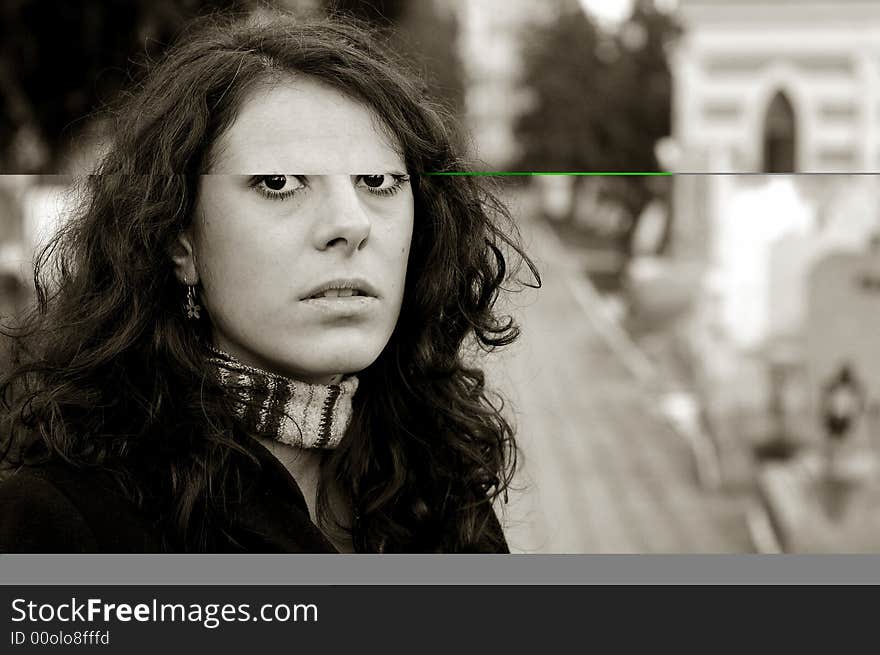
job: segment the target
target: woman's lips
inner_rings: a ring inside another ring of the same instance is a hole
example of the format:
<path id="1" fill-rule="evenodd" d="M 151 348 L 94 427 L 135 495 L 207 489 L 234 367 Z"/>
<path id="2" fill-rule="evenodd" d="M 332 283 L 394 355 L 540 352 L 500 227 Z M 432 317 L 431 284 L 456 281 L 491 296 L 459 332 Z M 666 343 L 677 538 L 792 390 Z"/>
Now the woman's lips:
<path id="1" fill-rule="evenodd" d="M 318 294 L 311 296 L 306 299 L 325 298 L 342 298 L 367 296 L 370 295 L 357 289 L 345 288 L 347 289 L 329 289 Z"/>
<path id="2" fill-rule="evenodd" d="M 300 302 L 307 307 L 328 314 L 333 314 L 351 316 L 362 314 L 372 311 L 379 303 L 379 299 L 371 296 L 353 296 L 326 297 L 328 296 L 304 299 Z"/>
<path id="3" fill-rule="evenodd" d="M 303 300 L 311 300 L 323 297 L 342 297 L 354 295 L 357 296 L 378 297 L 380 295 L 376 289 L 369 281 L 362 277 L 348 277 L 344 278 L 335 278 L 316 285 L 309 290 L 305 295 Z"/>

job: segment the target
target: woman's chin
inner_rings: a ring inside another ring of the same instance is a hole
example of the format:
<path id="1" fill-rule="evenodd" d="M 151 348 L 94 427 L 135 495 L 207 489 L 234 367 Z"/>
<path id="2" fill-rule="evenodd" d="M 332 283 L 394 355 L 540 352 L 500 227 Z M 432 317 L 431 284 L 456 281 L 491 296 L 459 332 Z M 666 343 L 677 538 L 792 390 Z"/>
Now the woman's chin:
<path id="1" fill-rule="evenodd" d="M 300 374 L 292 376 L 309 381 L 319 381 L 325 383 L 332 381 L 340 375 L 349 375 L 356 374 L 368 367 L 376 360 L 379 354 L 371 351 L 367 353 L 353 353 L 325 359 L 321 361 L 314 361 L 298 369 Z"/>

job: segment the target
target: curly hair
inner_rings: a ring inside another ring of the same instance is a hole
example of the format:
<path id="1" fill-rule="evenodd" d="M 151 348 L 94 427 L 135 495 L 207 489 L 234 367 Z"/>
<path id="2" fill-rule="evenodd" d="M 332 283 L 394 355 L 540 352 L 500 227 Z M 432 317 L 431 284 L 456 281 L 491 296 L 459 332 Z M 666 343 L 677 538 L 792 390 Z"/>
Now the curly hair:
<path id="1" fill-rule="evenodd" d="M 464 362 L 470 344 L 489 350 L 512 343 L 520 333 L 513 319 L 494 310 L 502 287 L 525 262 L 534 280 L 527 286 L 541 286 L 536 268 L 521 248 L 516 227 L 506 209 L 481 179 L 422 174 L 465 169 L 448 115 L 428 97 L 416 78 L 361 25 L 332 18 L 302 20 L 279 14 L 266 22 L 216 17 L 200 20 L 174 45 L 112 113 L 114 141 L 95 174 L 81 180 L 81 205 L 35 259 L 36 307 L 12 335 L 15 347 L 12 366 L 0 385 L 7 422 L 6 460 L 57 457 L 73 465 L 110 471 L 135 504 L 154 509 L 166 549 L 202 551 L 218 548 L 229 506 L 240 494 L 257 461 L 240 442 L 240 425 L 224 401 L 223 389 L 208 375 L 204 342 L 211 337 L 207 319 L 193 326 L 181 312 L 181 291 L 168 253 L 180 232 L 192 223 L 199 175 L 211 172 L 212 149 L 258 84 L 275 82 L 292 74 L 311 76 L 371 108 L 400 146 L 412 178 L 415 220 L 402 309 L 391 339 L 376 361 L 361 373 L 352 422 L 340 446 L 321 460 L 321 480 L 335 480 L 351 504 L 356 521 L 349 527 L 356 552 L 466 552 L 501 536 L 488 529 L 493 501 L 508 490 L 516 467 L 518 450 L 500 398 L 485 387 L 483 371 Z M 325 482 L 318 485 L 318 519 L 325 523 L 332 516 Z M 508 265 L 513 254 L 521 265 Z"/>

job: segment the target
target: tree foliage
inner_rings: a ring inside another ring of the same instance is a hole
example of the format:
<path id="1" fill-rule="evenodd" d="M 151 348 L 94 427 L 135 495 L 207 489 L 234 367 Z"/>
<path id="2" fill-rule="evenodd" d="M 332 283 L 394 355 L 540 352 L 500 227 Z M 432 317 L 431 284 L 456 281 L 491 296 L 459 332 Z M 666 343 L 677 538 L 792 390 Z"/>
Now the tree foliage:
<path id="1" fill-rule="evenodd" d="M 462 67 L 455 49 L 458 27 L 454 14 L 441 8 L 448 0 L 325 0 L 327 8 L 332 11 L 347 14 L 382 27 L 394 28 L 389 32 L 390 45 L 409 60 L 409 64 L 422 78 L 434 97 L 443 102 L 454 112 L 461 112 L 464 101 L 464 87 Z"/>
<path id="2" fill-rule="evenodd" d="M 345 13 L 384 27 L 399 27 L 400 34 L 392 44 L 408 54 L 429 85 L 436 89 L 454 107 L 460 107 L 463 94 L 460 70 L 454 51 L 455 24 L 449 17 L 437 14 L 436 3 L 423 0 L 159 0 L 11 0 L 0 4 L 0 173 L 54 173 L 69 147 L 76 147 L 77 139 L 90 116 L 112 101 L 141 69 L 135 63 L 160 56 L 187 21 L 202 14 L 233 10 L 244 13 L 265 5 L 305 11 L 313 9 Z"/>
<path id="3" fill-rule="evenodd" d="M 135 69 L 133 60 L 158 55 L 187 20 L 205 12 L 231 8 L 246 9 L 254 3 L 238 0 L 85 0 L 74 2 L 67 0 L 14 0 L 0 4 L 0 160 L 0 172 L 32 173 L 53 172 L 59 155 L 68 141 L 76 135 L 84 117 L 113 98 Z"/>
<path id="4" fill-rule="evenodd" d="M 616 33 L 606 33 L 573 1 L 567 3 L 554 21 L 535 29 L 526 42 L 524 84 L 533 92 L 533 105 L 517 122 L 515 130 L 523 151 L 516 165 L 520 170 L 593 171 L 657 171 L 654 147 L 657 140 L 670 133 L 670 105 L 671 83 L 664 47 L 679 31 L 669 16 L 656 10 L 650 0 L 638 0 L 631 16 Z M 634 217 L 651 196 L 647 182 L 639 178 L 620 178 L 611 182 L 612 191 Z"/>

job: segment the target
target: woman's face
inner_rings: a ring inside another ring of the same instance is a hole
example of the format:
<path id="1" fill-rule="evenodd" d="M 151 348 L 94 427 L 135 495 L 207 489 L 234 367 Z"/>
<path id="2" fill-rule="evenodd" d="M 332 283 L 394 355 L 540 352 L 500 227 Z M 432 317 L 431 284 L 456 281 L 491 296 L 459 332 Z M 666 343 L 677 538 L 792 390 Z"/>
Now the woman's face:
<path id="1" fill-rule="evenodd" d="M 403 158 L 379 127 L 378 120 L 367 107 L 308 77 L 299 77 L 258 91 L 246 102 L 235 122 L 215 146 L 211 173 L 201 179 L 194 224 L 181 243 L 189 243 L 193 268 L 201 283 L 200 300 L 210 314 L 215 345 L 249 364 L 308 382 L 326 383 L 369 366 L 387 344 L 400 312 L 413 225 L 413 198 Z M 188 269 L 178 266 L 179 276 Z"/>

